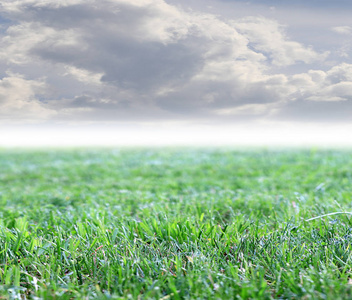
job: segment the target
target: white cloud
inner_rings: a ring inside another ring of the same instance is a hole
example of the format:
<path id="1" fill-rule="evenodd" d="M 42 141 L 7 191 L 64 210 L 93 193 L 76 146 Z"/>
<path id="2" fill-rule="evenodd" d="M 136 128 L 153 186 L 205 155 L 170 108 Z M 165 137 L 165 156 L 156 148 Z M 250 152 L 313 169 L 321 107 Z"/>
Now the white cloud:
<path id="1" fill-rule="evenodd" d="M 45 108 L 45 105 L 36 99 L 37 96 L 45 93 L 45 85 L 42 81 L 28 80 L 15 75 L 11 75 L 0 80 L 0 122 L 14 122 L 25 121 L 44 120 L 55 115 L 55 111 Z"/>
<path id="2" fill-rule="evenodd" d="M 53 52 L 59 53 L 68 49 L 74 50 L 78 52 L 82 49 L 83 45 L 79 40 L 79 33 L 73 29 L 59 30 L 34 21 L 30 22 L 20 22 L 20 24 L 11 26 L 7 29 L 6 34 L 0 41 L 0 60 L 5 60 L 9 63 L 18 64 L 32 63 L 33 59 L 37 60 L 37 57 L 32 55 L 31 51 L 36 48 L 45 48 L 49 49 Z M 41 61 L 37 61 L 39 65 Z"/>
<path id="3" fill-rule="evenodd" d="M 215 112 L 220 115 L 224 116 L 245 115 L 245 116 L 252 115 L 262 115 L 271 111 L 271 105 L 269 104 L 246 104 L 244 105 L 239 107 L 222 109 L 216 110 Z"/>
<path id="4" fill-rule="evenodd" d="M 62 0 L 58 1 L 46 0 L 4 0 L 1 2 L 1 6 L 2 10 L 7 12 L 14 13 L 21 13 L 25 12 L 26 8 L 31 7 L 40 8 L 44 8 L 48 7 L 57 8 L 70 6 L 83 3 L 85 2 L 88 3 L 92 1 L 74 0 Z"/>
<path id="5" fill-rule="evenodd" d="M 332 30 L 337 33 L 345 35 L 351 35 L 352 33 L 352 27 L 348 26 L 335 26 L 337 27 L 332 27 Z"/>
<path id="6" fill-rule="evenodd" d="M 343 101 L 352 100 L 352 65 L 344 63 L 334 67 L 327 71 L 315 70 L 311 70 L 306 73 L 298 74 L 292 76 L 289 81 L 289 84 L 293 86 L 294 93 L 292 95 L 294 100 L 300 100 L 304 99 L 310 101 Z"/>
<path id="7" fill-rule="evenodd" d="M 328 82 L 333 83 L 337 83 L 347 81 L 352 81 L 352 64 L 342 63 L 332 68 L 326 73 Z"/>
<path id="8" fill-rule="evenodd" d="M 86 84 L 99 85 L 101 84 L 101 79 L 103 75 L 103 73 L 95 73 L 88 71 L 84 69 L 80 69 L 73 66 L 65 66 L 67 73 L 64 74 L 64 76 L 68 76 L 67 75 L 71 76 L 77 80 Z"/>
<path id="9" fill-rule="evenodd" d="M 291 65 L 297 62 L 311 63 L 317 61 L 325 59 L 328 53 L 318 53 L 311 48 L 289 39 L 287 37 L 284 30 L 284 26 L 275 21 L 261 17 L 246 17 L 239 21 L 233 21 L 232 23 L 236 29 L 238 29 L 244 36 L 248 38 L 249 44 L 255 50 L 266 54 L 273 64 L 279 66 L 284 66 Z"/>

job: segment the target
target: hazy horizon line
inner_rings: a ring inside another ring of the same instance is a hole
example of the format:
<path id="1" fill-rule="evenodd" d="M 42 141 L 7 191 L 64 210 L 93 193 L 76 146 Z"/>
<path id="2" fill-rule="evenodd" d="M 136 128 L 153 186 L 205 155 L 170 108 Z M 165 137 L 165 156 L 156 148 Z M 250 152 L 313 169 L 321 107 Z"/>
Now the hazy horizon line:
<path id="1" fill-rule="evenodd" d="M 161 125 L 156 124 L 148 126 L 137 125 L 128 127 L 124 126 L 101 125 L 93 126 L 82 125 L 72 126 L 49 126 L 42 128 L 31 126 L 24 127 L 18 126 L 0 126 L 0 148 L 19 147 L 125 147 L 141 147 L 186 146 L 243 147 L 268 147 L 272 146 L 279 147 L 320 147 L 329 148 L 352 147 L 352 139 L 348 138 L 352 129 L 352 125 L 290 124 L 223 125 L 213 126 L 209 125 L 187 126 Z"/>

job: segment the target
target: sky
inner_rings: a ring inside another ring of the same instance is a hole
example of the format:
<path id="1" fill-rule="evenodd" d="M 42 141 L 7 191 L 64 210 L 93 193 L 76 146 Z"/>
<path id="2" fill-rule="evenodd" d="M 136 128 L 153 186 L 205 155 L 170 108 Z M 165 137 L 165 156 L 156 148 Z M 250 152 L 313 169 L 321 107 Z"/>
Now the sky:
<path id="1" fill-rule="evenodd" d="M 0 146 L 39 144 L 58 145 L 65 144 L 251 144 L 332 145 L 352 143 L 348 138 L 352 125 L 352 2 L 345 0 L 235 0 L 2 0 L 0 4 Z"/>

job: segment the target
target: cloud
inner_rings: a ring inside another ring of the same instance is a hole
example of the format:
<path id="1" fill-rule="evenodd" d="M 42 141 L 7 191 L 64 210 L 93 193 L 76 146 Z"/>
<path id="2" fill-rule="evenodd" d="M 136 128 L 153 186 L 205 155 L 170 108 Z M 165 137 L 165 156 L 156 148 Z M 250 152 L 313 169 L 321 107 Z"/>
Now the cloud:
<path id="1" fill-rule="evenodd" d="M 248 17 L 235 20 L 227 20 L 212 14 L 184 10 L 160 0 L 78 0 L 72 1 L 34 0 L 3 0 L 0 6 L 0 14 L 11 20 L 6 31 L 0 37 L 0 65 L 13 75 L 2 74 L 0 90 L 2 113 L 7 118 L 73 122 L 86 121 L 102 122 L 109 121 L 208 120 L 228 119 L 233 121 L 256 118 L 271 118 L 277 116 L 288 107 L 308 102 L 313 106 L 320 101 L 349 101 L 351 96 L 351 64 L 341 64 L 328 70 L 311 70 L 311 64 L 323 64 L 328 55 L 289 38 L 284 26 L 274 20 L 261 17 Z M 305 72 L 289 74 L 286 69 L 297 65 L 307 65 Z"/>
<path id="2" fill-rule="evenodd" d="M 339 65 L 338 65 L 325 72 L 320 70 L 311 70 L 304 74 L 293 75 L 290 83 L 295 86 L 295 88 L 299 94 L 297 98 L 302 99 L 316 101 L 341 101 L 352 100 L 352 65 L 344 63 Z"/>
<path id="3" fill-rule="evenodd" d="M 345 35 L 351 35 L 352 33 L 352 27 L 348 26 L 335 26 L 337 27 L 332 27 L 332 30 L 337 33 Z"/>
<path id="4" fill-rule="evenodd" d="M 306 73 L 298 74 L 291 77 L 288 83 L 294 87 L 291 89 L 295 91 L 288 100 L 277 104 L 275 112 L 272 114 L 272 118 L 280 120 L 287 119 L 295 121 L 326 122 L 350 122 L 352 110 L 352 64 L 342 63 L 326 71 L 318 70 L 311 70 Z"/>
<path id="5" fill-rule="evenodd" d="M 284 27 L 275 21 L 260 17 L 246 17 L 239 21 L 233 21 L 232 23 L 236 29 L 249 39 L 249 46 L 262 53 L 266 53 L 268 58 L 271 60 L 272 64 L 279 66 L 284 66 L 291 65 L 298 62 L 311 63 L 316 61 L 323 60 L 327 57 L 328 53 L 327 52 L 319 54 L 310 47 L 306 47 L 299 43 L 288 39 L 284 31 Z"/>
<path id="6" fill-rule="evenodd" d="M 45 120 L 55 115 L 55 111 L 45 108 L 45 105 L 36 99 L 36 97 L 42 94 L 45 90 L 45 85 L 43 81 L 27 80 L 15 75 L 11 75 L 0 80 L 0 120 L 9 122 L 10 123 L 28 121 L 35 119 Z"/>

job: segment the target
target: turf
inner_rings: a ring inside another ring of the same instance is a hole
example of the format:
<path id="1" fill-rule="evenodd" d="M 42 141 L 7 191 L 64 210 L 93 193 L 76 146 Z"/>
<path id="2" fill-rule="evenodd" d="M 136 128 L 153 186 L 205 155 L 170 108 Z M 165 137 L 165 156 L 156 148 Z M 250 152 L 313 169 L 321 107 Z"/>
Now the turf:
<path id="1" fill-rule="evenodd" d="M 304 220 L 327 213 L 352 211 L 352 151 L 282 150 L 170 149 L 87 149 L 83 150 L 0 150 L 0 299 L 229 299 L 352 299 L 352 273 L 352 223 L 349 215 L 335 215 L 309 221 Z"/>

